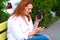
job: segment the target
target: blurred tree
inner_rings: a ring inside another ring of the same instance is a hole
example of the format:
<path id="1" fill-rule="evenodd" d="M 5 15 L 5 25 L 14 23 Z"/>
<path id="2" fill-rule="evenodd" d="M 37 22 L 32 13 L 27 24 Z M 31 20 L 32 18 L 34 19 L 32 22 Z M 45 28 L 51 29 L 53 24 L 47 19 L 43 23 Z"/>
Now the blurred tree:
<path id="1" fill-rule="evenodd" d="M 43 17 L 43 21 L 41 22 L 40 26 L 43 25 L 46 27 L 47 27 L 55 20 L 50 19 L 52 18 L 50 12 L 50 11 L 52 8 L 52 7 L 56 5 L 57 1 L 55 0 L 33 0 L 33 6 L 34 4 L 33 10 L 31 14 L 31 15 L 33 19 L 34 22 L 35 18 L 36 12 L 38 9 L 42 10 Z M 49 23 L 49 21 L 50 21 L 50 22 Z"/>
<path id="2" fill-rule="evenodd" d="M 9 0 L 0 0 L 0 23 L 6 21 L 8 19 L 9 15 L 10 14 L 6 14 L 8 13 L 3 11 L 3 10 L 7 8 L 5 3 L 7 3 L 5 2 Z M 7 10 L 5 10 L 5 11 L 6 11 Z"/>
<path id="3" fill-rule="evenodd" d="M 57 16 L 60 16 L 60 0 L 57 0 L 57 4 L 54 4 L 56 5 L 52 7 L 52 11 L 55 11 Z"/>

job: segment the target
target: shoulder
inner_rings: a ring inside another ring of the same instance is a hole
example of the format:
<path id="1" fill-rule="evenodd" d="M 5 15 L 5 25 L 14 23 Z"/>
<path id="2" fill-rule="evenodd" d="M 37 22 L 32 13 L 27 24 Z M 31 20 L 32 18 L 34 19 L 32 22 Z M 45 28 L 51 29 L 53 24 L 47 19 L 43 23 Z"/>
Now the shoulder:
<path id="1" fill-rule="evenodd" d="M 20 21 L 21 19 L 21 17 L 11 16 L 10 18 L 9 16 L 8 22 L 11 22 L 14 23 L 12 22 L 16 23 Z"/>

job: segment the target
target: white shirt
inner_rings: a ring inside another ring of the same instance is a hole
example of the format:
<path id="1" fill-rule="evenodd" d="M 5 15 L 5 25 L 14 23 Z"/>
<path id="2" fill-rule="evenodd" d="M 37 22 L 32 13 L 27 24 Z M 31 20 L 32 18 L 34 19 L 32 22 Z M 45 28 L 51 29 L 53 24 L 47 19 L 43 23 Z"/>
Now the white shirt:
<path id="1" fill-rule="evenodd" d="M 17 18 L 12 16 L 8 19 L 7 28 L 8 26 L 7 32 L 7 36 L 8 40 L 21 40 L 28 39 L 28 33 L 33 31 L 33 24 L 31 18 L 29 22 L 27 18 L 28 17 L 25 17 L 27 22 L 26 22 L 21 18 L 23 17 L 17 17 Z M 27 24 L 28 24 L 28 25 L 27 26 Z"/>

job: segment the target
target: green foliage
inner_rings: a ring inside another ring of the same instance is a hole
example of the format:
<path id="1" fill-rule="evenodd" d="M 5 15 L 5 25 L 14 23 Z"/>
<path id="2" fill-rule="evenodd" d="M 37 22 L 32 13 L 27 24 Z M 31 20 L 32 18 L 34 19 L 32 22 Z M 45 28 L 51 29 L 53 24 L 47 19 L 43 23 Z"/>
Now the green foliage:
<path id="1" fill-rule="evenodd" d="M 56 5 L 52 7 L 52 10 L 56 12 L 56 15 L 60 17 L 60 0 L 57 0 L 57 4 Z"/>
<path id="2" fill-rule="evenodd" d="M 5 12 L 3 12 L 3 9 L 6 9 L 6 5 L 4 3 L 9 0 L 0 0 L 0 23 L 6 21 L 7 21 L 7 20 L 9 16 L 10 15 Z"/>
<path id="3" fill-rule="evenodd" d="M 6 5 L 4 3 L 9 0 L 0 0 L 0 10 L 3 9 L 7 8 L 6 7 Z"/>
<path id="4" fill-rule="evenodd" d="M 36 11 L 39 9 L 42 10 L 43 18 L 43 19 L 39 26 L 43 26 L 48 27 L 49 25 L 53 23 L 55 18 L 52 18 L 51 14 L 50 13 L 50 9 L 51 11 L 52 7 L 56 5 L 57 1 L 55 0 L 33 0 L 33 7 L 34 5 L 33 10 L 31 14 L 33 21 L 35 20 Z"/>
<path id="5" fill-rule="evenodd" d="M 5 22 L 3 21 L 7 21 L 7 20 L 10 15 L 11 14 L 6 13 L 2 11 L 0 11 L 0 23 Z"/>

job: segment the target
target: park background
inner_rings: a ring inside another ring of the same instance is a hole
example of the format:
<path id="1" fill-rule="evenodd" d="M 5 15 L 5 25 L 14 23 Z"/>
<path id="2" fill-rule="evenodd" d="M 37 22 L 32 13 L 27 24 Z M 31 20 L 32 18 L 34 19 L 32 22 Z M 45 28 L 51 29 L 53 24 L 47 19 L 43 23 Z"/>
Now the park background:
<path id="1" fill-rule="evenodd" d="M 33 5 L 34 6 L 31 15 L 33 21 L 33 23 L 35 19 L 36 13 L 37 10 L 41 10 L 43 15 L 43 19 L 39 25 L 39 26 L 45 26 L 46 29 L 49 29 L 49 27 L 53 24 L 58 20 L 60 19 L 60 0 L 33 0 Z M 0 0 L 0 24 L 2 24 L 2 23 L 6 22 L 11 14 L 12 14 L 17 6 L 18 5 L 19 1 L 21 1 L 21 0 L 13 0 L 13 1 L 12 0 Z M 5 32 L 7 30 L 7 28 L 1 31 L 0 29 L 0 33 L 1 33 L 0 35 L 2 34 L 2 32 Z M 0 26 L 1 29 L 2 26 Z M 55 28 L 53 27 L 53 28 Z M 6 30 L 4 31 L 4 30 Z M 5 33 L 6 34 L 6 33 Z M 1 36 L 0 36 L 1 37 Z"/>

